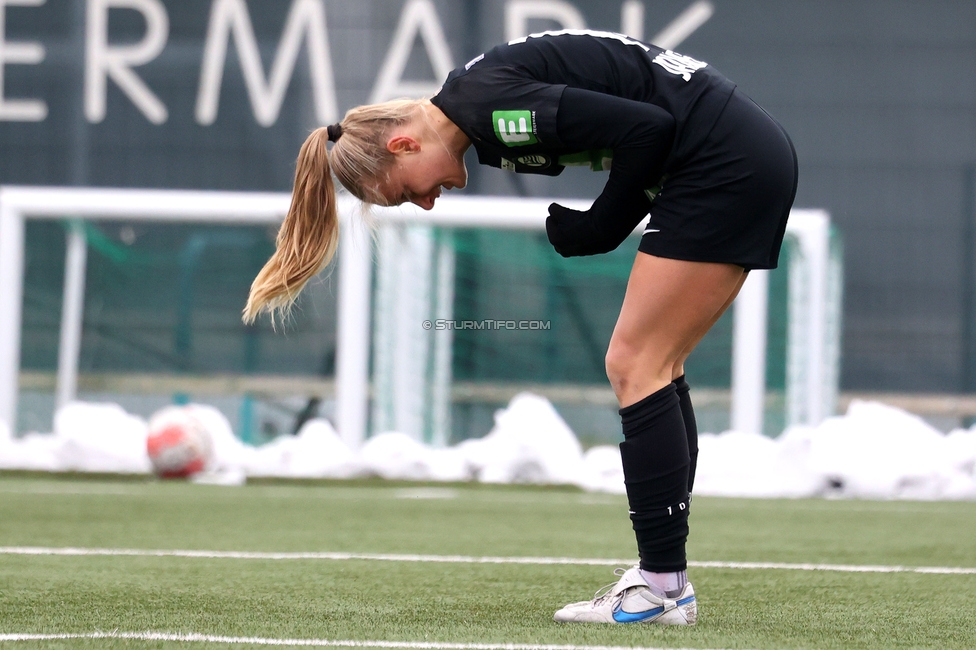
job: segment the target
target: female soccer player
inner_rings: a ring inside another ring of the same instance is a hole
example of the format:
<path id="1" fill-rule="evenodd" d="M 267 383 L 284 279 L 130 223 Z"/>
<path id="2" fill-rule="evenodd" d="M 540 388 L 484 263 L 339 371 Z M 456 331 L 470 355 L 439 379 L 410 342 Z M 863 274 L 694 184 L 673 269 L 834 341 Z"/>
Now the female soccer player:
<path id="1" fill-rule="evenodd" d="M 685 574 L 688 518 L 697 454 L 697 427 L 683 368 L 687 356 L 733 301 L 750 270 L 775 268 L 796 186 L 796 156 L 788 136 L 778 123 L 706 63 L 616 34 L 586 30 L 536 34 L 494 48 L 451 73 L 439 93 L 429 100 L 405 100 L 351 109 L 339 124 L 313 131 L 300 151 L 291 207 L 278 235 L 276 251 L 254 281 L 243 317 L 250 322 L 262 311 L 286 311 L 306 282 L 326 265 L 336 249 L 338 227 L 333 173 L 347 190 L 368 204 L 393 205 L 409 202 L 430 210 L 443 189 L 464 188 L 467 177 L 462 155 L 473 144 L 480 163 L 517 172 L 557 175 L 568 164 L 589 164 L 595 169 L 611 168 L 606 186 L 587 212 L 551 204 L 546 224 L 549 241 L 563 257 L 611 252 L 650 212 L 606 357 L 607 375 L 619 401 L 624 441 L 620 446 L 630 511 L 641 561 L 605 593 L 561 608 L 553 617 L 560 622 L 695 624 L 698 612 L 694 591 Z"/>

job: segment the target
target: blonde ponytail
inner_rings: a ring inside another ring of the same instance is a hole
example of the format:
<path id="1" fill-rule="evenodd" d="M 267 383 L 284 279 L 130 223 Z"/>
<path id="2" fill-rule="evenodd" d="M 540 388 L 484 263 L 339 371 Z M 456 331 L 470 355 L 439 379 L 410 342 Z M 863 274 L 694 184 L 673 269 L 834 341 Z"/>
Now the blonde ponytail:
<path id="1" fill-rule="evenodd" d="M 339 228 L 335 186 L 332 177 L 326 145 L 328 139 L 327 128 L 321 127 L 312 132 L 302 146 L 298 158 L 291 204 L 276 238 L 276 250 L 252 283 L 248 300 L 243 312 L 244 323 L 252 323 L 263 310 L 285 318 L 305 284 L 329 263 L 334 255 L 338 244 Z"/>
<path id="2" fill-rule="evenodd" d="M 244 323 L 252 323 L 263 310 L 286 318 L 304 285 L 330 262 L 337 248 L 339 226 L 333 173 L 351 194 L 366 203 L 383 204 L 387 200 L 380 194 L 377 184 L 393 163 L 393 155 L 386 149 L 386 138 L 393 128 L 406 123 L 424 111 L 419 110 L 422 100 L 394 100 L 386 103 L 358 107 L 348 111 L 341 123 L 341 133 L 329 154 L 326 145 L 329 139 L 327 127 L 318 128 L 309 135 L 299 152 L 291 205 L 277 236 L 275 252 L 253 281 L 243 315 Z"/>

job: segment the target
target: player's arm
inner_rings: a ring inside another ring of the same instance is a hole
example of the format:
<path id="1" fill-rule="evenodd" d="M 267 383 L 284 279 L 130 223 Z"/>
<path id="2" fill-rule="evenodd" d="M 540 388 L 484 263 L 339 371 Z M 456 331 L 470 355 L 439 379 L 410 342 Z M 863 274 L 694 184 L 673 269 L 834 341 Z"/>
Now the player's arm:
<path id="1" fill-rule="evenodd" d="M 559 103 L 557 126 L 559 139 L 566 148 L 573 150 L 613 149 L 613 159 L 608 182 L 589 210 L 584 212 L 570 210 L 557 204 L 550 205 L 550 216 L 547 220 L 547 234 L 555 249 L 564 256 L 588 255 L 608 252 L 620 245 L 648 212 L 649 203 L 641 190 L 660 177 L 673 141 L 675 126 L 673 117 L 666 110 L 653 105 L 577 88 L 565 88 Z"/>

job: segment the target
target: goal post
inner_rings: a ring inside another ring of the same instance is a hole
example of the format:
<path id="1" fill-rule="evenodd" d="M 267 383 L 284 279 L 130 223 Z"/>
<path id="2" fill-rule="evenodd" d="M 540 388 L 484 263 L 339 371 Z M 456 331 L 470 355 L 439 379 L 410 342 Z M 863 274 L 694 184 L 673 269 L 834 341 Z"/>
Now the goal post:
<path id="1" fill-rule="evenodd" d="M 336 429 L 353 447 L 363 442 L 371 417 L 374 427 L 393 428 L 408 420 L 413 422 L 411 434 L 443 444 L 448 438 L 452 389 L 452 332 L 423 327 L 423 320 L 452 321 L 455 298 L 454 234 L 472 228 L 543 233 L 549 199 L 469 196 L 442 196 L 433 210 L 426 212 L 412 205 L 371 210 L 378 232 L 372 234 L 362 218 L 359 201 L 341 194 L 336 357 Z M 2 186 L 0 190 L 0 421 L 16 434 L 24 268 L 25 223 L 28 219 L 274 225 L 284 217 L 290 201 L 289 194 L 204 191 Z M 793 210 L 787 235 L 800 253 L 790 258 L 790 300 L 787 390 L 790 422 L 814 424 L 830 413 L 835 399 L 839 352 L 839 260 L 831 243 L 829 217 L 820 210 Z M 753 273 L 735 307 L 736 334 L 733 338 L 732 421 L 739 427 L 761 431 L 765 381 L 761 338 L 765 337 L 766 320 L 761 273 Z M 79 229 L 68 229 L 56 394 L 61 404 L 75 396 L 85 292 L 85 239 Z M 571 208 L 588 209 L 588 201 L 560 201 Z M 418 426 L 428 427 L 428 434 L 416 431 Z"/>

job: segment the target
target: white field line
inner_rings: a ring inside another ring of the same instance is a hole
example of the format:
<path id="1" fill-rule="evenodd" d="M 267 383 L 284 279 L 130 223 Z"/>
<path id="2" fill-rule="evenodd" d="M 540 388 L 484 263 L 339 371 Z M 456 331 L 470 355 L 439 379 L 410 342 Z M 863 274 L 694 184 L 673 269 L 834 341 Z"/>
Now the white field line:
<path id="1" fill-rule="evenodd" d="M 501 644 L 432 642 L 308 639 L 288 639 L 207 635 L 198 633 L 175 634 L 148 632 L 99 632 L 83 634 L 0 634 L 0 642 L 9 641 L 59 640 L 80 639 L 120 639 L 154 641 L 195 642 L 231 644 L 282 646 L 299 646 L 361 648 L 406 648 L 414 650 L 665 650 L 660 648 L 617 646 L 562 645 L 539 644 Z"/>
<path id="2" fill-rule="evenodd" d="M 635 562 L 631 559 L 578 558 L 560 557 L 513 557 L 403 554 L 373 554 L 338 552 L 271 552 L 237 551 L 133 549 L 54 547 L 0 547 L 0 555 L 89 556 L 177 557 L 213 559 L 274 560 L 352 560 L 408 562 L 494 564 L 629 566 Z M 976 575 L 976 567 L 917 567 L 893 565 L 855 565 L 796 563 L 693 561 L 688 561 L 688 567 L 754 570 L 785 570 L 869 573 L 911 573 L 953 575 Z"/>

